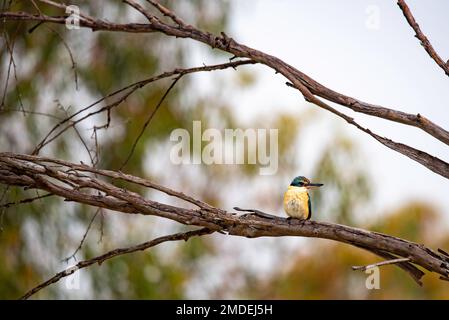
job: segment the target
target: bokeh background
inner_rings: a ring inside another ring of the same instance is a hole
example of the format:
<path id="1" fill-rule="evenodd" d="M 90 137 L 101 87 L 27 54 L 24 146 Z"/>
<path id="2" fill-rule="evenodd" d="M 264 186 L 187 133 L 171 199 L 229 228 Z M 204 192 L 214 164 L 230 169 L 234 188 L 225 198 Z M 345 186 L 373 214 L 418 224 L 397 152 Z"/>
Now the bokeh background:
<path id="1" fill-rule="evenodd" d="M 298 92 L 285 86 L 285 79 L 264 66 L 245 66 L 238 69 L 190 75 L 181 80 L 158 112 L 143 136 L 126 170 L 131 174 L 145 177 L 223 208 L 250 207 L 282 215 L 282 196 L 291 179 L 300 173 L 326 185 L 313 194 L 314 219 L 346 224 L 387 233 L 434 247 L 449 248 L 449 182 L 409 159 L 388 149 L 329 113 L 305 102 Z M 185 20 L 202 29 L 217 33 L 224 30 L 237 41 L 281 58 L 330 88 L 365 101 L 412 113 L 420 113 L 449 129 L 447 78 L 421 47 L 394 1 L 317 1 L 182 1 L 163 2 Z M 163 244 L 147 252 L 131 254 L 79 272 L 78 276 L 49 287 L 34 298 L 80 299 L 111 298 L 166 299 L 178 298 L 373 299 L 449 299 L 448 284 L 431 275 L 425 275 L 422 288 L 394 265 L 381 268 L 381 290 L 368 290 L 365 286 L 366 274 L 352 271 L 350 267 L 379 261 L 374 255 L 345 245 L 317 239 L 283 238 L 244 239 L 221 235 L 214 235 L 179 243 Z M 64 26 L 44 25 L 29 33 L 32 23 L 0 21 L 0 91 L 3 103 L 0 108 L 0 151 L 29 152 L 57 121 L 111 92 L 128 84 L 174 68 L 225 62 L 230 56 L 190 40 L 169 38 L 158 34 L 130 34 L 67 30 Z M 187 229 L 174 222 L 154 217 L 129 216 L 73 203 L 50 197 L 33 203 L 1 208 L 0 257 L 0 298 L 14 299 L 57 272 L 79 261 L 118 247 L 135 244 L 167 233 Z M 279 128 L 279 170 L 275 176 L 259 176 L 258 165 L 174 165 L 170 163 L 170 133 L 179 127 L 191 131 L 193 120 L 201 120 L 204 128 Z M 113 111 L 111 127 L 97 132 L 99 145 L 98 167 L 117 170 L 125 159 L 146 118 L 171 82 L 167 80 L 155 83 L 137 92 Z M 421 149 L 448 161 L 447 147 L 417 129 L 353 113 L 337 107 L 378 133 Z M 409 1 L 411 10 L 437 51 L 444 57 L 449 55 L 447 1 Z M 119 1 L 71 1 L 86 13 L 118 22 L 145 21 L 139 14 Z M 90 158 L 73 129 L 43 149 L 41 154 L 89 164 Z M 0 186 L 0 199 L 3 204 L 36 195 L 36 191 Z M 104 124 L 106 117 L 101 115 L 76 127 L 90 148 L 94 147 L 93 126 Z M 30 1 L 2 1 L 1 10 L 36 12 Z M 153 199 L 171 204 L 175 200 L 153 191 L 136 189 Z M 72 260 L 64 261 L 76 250 L 91 220 L 92 224 L 83 247 Z M 79 89 L 75 85 L 68 45 L 76 62 Z M 60 15 L 61 11 L 40 4 L 44 13 Z M 8 77 L 12 44 L 15 69 Z"/>

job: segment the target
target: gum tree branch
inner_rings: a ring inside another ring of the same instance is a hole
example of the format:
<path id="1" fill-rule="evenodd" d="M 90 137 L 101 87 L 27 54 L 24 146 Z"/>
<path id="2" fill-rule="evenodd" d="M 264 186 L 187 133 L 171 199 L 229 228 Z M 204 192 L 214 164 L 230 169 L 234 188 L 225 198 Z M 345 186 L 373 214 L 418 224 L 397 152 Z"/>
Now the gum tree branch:
<path id="1" fill-rule="evenodd" d="M 228 235 L 252 238 L 266 237 L 296 236 L 328 239 L 365 249 L 388 260 L 406 258 L 411 260 L 401 262 L 398 266 L 407 271 L 419 283 L 424 274 L 418 267 L 439 274 L 442 279 L 449 279 L 449 257 L 441 251 L 436 252 L 421 244 L 415 243 L 389 235 L 332 223 L 304 220 L 271 219 L 249 214 L 241 215 L 214 207 L 185 195 L 157 185 L 144 179 L 110 171 L 50 158 L 11 153 L 0 153 L 0 183 L 10 186 L 17 186 L 42 190 L 70 201 L 108 209 L 126 214 L 137 214 L 157 216 L 175 221 L 185 225 L 192 225 Z M 115 186 L 113 182 L 117 179 L 162 191 L 182 200 L 186 200 L 198 206 L 194 209 L 181 207 L 162 203 L 148 199 L 135 192 Z"/>
<path id="2" fill-rule="evenodd" d="M 324 99 L 349 108 L 353 111 L 416 127 L 421 129 L 449 146 L 449 132 L 420 114 L 415 115 L 384 107 L 367 103 L 334 91 L 324 86 L 302 72 L 278 58 L 239 43 L 222 32 L 220 36 L 200 30 L 182 21 L 175 13 L 166 8 L 159 5 L 153 0 L 149 2 L 163 15 L 169 16 L 171 20 L 176 21 L 174 25 L 164 22 L 149 11 L 132 0 L 124 1 L 146 16 L 148 20 L 147 24 L 137 23 L 119 24 L 86 16 L 80 20 L 80 25 L 89 28 L 94 31 L 98 30 L 143 33 L 159 32 L 169 36 L 192 39 L 203 43 L 211 47 L 230 53 L 235 57 L 246 58 L 265 65 L 286 77 L 291 85 L 300 91 L 306 100 L 342 118 L 362 131 L 368 134 L 385 146 L 400 153 L 421 164 L 439 175 L 449 178 L 449 164 L 444 161 L 425 152 L 407 145 L 393 141 L 374 133 L 370 130 L 360 126 L 351 118 L 334 109 L 316 97 L 320 97 Z M 37 15 L 21 12 L 0 13 L 0 17 L 9 20 L 32 20 L 53 23 L 65 23 L 64 17 L 56 17 Z M 50 4 L 53 2 L 45 0 L 45 3 Z M 54 5 L 58 7 L 65 6 L 61 4 Z"/>
<path id="3" fill-rule="evenodd" d="M 421 30 L 412 13 L 408 6 L 404 0 L 398 0 L 397 4 L 400 8 L 402 10 L 403 14 L 411 28 L 415 31 L 415 37 L 420 40 L 421 45 L 423 46 L 425 50 L 428 54 L 445 73 L 449 77 L 449 60 L 446 62 L 439 56 L 426 36 Z"/>
<path id="4" fill-rule="evenodd" d="M 160 237 L 134 246 L 123 248 L 118 248 L 110 251 L 102 255 L 86 260 L 78 262 L 76 265 L 66 269 L 56 274 L 51 278 L 35 287 L 30 290 L 19 299 L 26 300 L 36 293 L 52 284 L 57 282 L 63 278 L 73 274 L 79 270 L 95 264 L 101 265 L 104 261 L 109 260 L 115 257 L 139 251 L 143 251 L 150 248 L 165 242 L 182 240 L 186 241 L 195 236 L 203 236 L 212 233 L 212 231 L 205 228 L 197 230 L 179 233 Z"/>

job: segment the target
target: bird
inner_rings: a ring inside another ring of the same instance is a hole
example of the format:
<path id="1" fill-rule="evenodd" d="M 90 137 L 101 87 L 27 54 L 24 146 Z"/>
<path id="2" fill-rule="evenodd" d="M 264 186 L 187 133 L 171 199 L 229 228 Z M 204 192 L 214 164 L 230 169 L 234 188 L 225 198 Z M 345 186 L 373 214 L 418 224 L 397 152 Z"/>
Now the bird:
<path id="1" fill-rule="evenodd" d="M 312 214 L 311 202 L 309 193 L 309 189 L 323 186 L 323 183 L 312 183 L 310 180 L 303 176 L 296 176 L 292 181 L 284 195 L 283 203 L 285 212 L 289 217 L 288 219 L 294 218 L 304 220 L 308 220 L 311 218 Z"/>

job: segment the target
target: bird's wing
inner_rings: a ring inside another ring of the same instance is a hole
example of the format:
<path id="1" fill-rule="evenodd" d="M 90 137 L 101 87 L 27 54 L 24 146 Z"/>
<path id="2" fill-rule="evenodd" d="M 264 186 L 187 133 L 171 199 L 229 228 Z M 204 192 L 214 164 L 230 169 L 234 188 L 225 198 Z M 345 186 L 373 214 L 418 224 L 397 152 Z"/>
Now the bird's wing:
<path id="1" fill-rule="evenodd" d="M 308 220 L 310 219 L 312 215 L 311 200 L 310 195 L 308 195 L 308 217 L 305 219 Z"/>

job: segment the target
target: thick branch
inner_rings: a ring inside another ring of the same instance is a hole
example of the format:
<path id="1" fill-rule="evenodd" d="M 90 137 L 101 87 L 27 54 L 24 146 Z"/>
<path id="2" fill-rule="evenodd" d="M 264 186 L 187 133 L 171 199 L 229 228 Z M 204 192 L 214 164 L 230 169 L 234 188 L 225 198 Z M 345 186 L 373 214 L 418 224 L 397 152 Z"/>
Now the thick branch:
<path id="1" fill-rule="evenodd" d="M 266 236 L 272 237 L 287 236 L 298 236 L 329 239 L 362 248 L 388 259 L 403 258 L 411 259 L 399 265 L 413 274 L 418 280 L 422 276 L 412 264 L 439 274 L 444 278 L 449 278 L 449 257 L 444 254 L 432 250 L 422 245 L 391 236 L 383 234 L 331 223 L 306 220 L 290 221 L 282 218 L 276 219 L 271 219 L 250 215 L 239 216 L 235 213 L 225 211 L 208 205 L 202 206 L 198 209 L 190 209 L 161 203 L 144 198 L 140 194 L 118 187 L 97 177 L 106 177 L 124 180 L 141 185 L 148 185 L 161 191 L 166 189 L 153 183 L 141 182 L 146 180 L 136 177 L 54 159 L 41 157 L 9 153 L 0 153 L 0 183 L 10 186 L 20 186 L 41 189 L 70 201 L 92 205 L 124 213 L 152 215 L 170 219 L 186 225 L 194 225 L 230 235 L 254 238 Z M 175 192 L 169 193 L 184 200 L 191 198 Z"/>
<path id="2" fill-rule="evenodd" d="M 377 267 L 388 265 L 411 261 L 410 260 L 409 258 L 396 258 L 398 259 L 393 259 L 380 262 L 364 266 L 352 266 L 352 269 L 355 270 L 365 271 L 365 270 Z"/>

